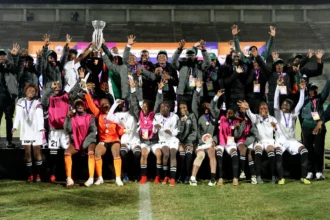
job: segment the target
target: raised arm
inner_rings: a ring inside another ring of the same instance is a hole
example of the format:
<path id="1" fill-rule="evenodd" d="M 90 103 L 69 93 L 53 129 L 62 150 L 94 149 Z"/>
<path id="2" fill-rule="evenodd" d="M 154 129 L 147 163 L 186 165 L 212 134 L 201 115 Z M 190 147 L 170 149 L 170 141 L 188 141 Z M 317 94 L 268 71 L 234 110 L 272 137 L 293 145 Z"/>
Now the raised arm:
<path id="1" fill-rule="evenodd" d="M 244 56 L 244 54 L 240 47 L 240 45 L 239 41 L 238 36 L 237 36 L 240 31 L 241 30 L 239 30 L 237 25 L 233 25 L 232 27 L 233 43 L 234 41 L 235 50 L 239 52 L 242 55 L 240 56 Z"/>
<path id="2" fill-rule="evenodd" d="M 252 123 L 256 123 L 257 121 L 257 115 L 253 114 L 250 109 L 249 106 L 249 104 L 244 100 L 245 101 L 240 101 L 236 104 L 241 108 L 241 107 L 245 109 L 246 109 L 246 113 L 247 115 L 250 119 Z"/>
<path id="3" fill-rule="evenodd" d="M 159 107 L 159 106 L 163 101 L 163 95 L 162 91 L 165 85 L 166 85 L 166 81 L 165 80 L 161 80 L 160 84 L 159 82 L 158 85 L 158 91 L 156 97 L 156 99 L 154 107 L 154 113 L 156 113 L 158 111 Z"/>
<path id="4" fill-rule="evenodd" d="M 322 75 L 323 69 L 323 65 L 322 58 L 324 54 L 325 53 L 321 50 L 319 50 L 315 55 L 317 59 L 317 69 L 313 70 L 306 68 L 302 68 L 300 71 L 302 75 L 306 75 L 309 79 L 311 77 L 315 77 L 321 75 Z M 301 64 L 299 67 L 301 68 Z"/>
<path id="5" fill-rule="evenodd" d="M 299 100 L 295 108 L 294 112 L 295 114 L 299 114 L 302 107 L 303 107 L 305 96 L 305 87 L 307 86 L 303 86 L 301 82 L 300 86 L 301 90 L 300 88 L 300 93 Z"/>
<path id="6" fill-rule="evenodd" d="M 221 95 L 222 96 L 225 92 L 225 91 L 223 88 L 221 91 L 220 89 L 211 101 L 210 108 L 211 113 L 214 117 L 214 118 L 218 119 L 220 116 L 220 110 L 217 105 L 218 103 L 218 101 Z"/>
<path id="7" fill-rule="evenodd" d="M 270 26 L 270 33 L 269 31 L 270 36 L 269 41 L 268 39 L 266 46 L 266 50 L 260 55 L 265 59 L 263 60 L 267 60 L 268 57 L 271 53 L 271 47 L 272 49 L 274 39 L 276 35 L 276 28 L 274 26 Z"/>
<path id="8" fill-rule="evenodd" d="M 186 42 L 185 40 L 181 40 L 179 43 L 179 47 L 177 49 L 174 53 L 172 57 L 171 63 L 176 70 L 178 70 L 180 65 L 179 62 L 179 58 L 182 52 Z"/>
<path id="9" fill-rule="evenodd" d="M 202 69 L 204 70 L 210 67 L 211 65 L 211 60 L 209 54 L 207 52 L 205 42 L 206 41 L 202 40 L 200 41 L 200 45 L 202 53 L 203 58 Z"/>
<path id="10" fill-rule="evenodd" d="M 98 107 L 97 107 L 93 101 L 93 100 L 90 94 L 85 94 L 85 97 L 87 104 L 91 111 L 94 115 L 96 117 L 98 117 L 100 113 L 100 111 Z"/>

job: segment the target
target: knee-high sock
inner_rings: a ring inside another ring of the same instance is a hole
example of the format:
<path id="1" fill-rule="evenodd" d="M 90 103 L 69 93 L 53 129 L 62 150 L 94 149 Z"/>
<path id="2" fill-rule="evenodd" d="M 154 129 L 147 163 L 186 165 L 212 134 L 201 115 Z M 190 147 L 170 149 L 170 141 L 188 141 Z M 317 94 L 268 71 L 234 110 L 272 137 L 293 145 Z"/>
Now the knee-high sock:
<path id="1" fill-rule="evenodd" d="M 95 158 L 95 166 L 96 174 L 98 177 L 102 177 L 102 168 L 103 162 L 101 157 L 99 158 Z"/>
<path id="2" fill-rule="evenodd" d="M 119 157 L 115 158 L 114 159 L 114 163 L 116 178 L 121 177 L 121 171 L 122 163 L 122 159 Z"/>
<path id="3" fill-rule="evenodd" d="M 141 149 L 139 148 L 135 148 L 133 149 L 134 159 L 134 176 L 137 177 L 140 175 L 140 167 L 141 153 Z"/>
<path id="4" fill-rule="evenodd" d="M 237 151 L 233 151 L 231 154 L 232 164 L 233 174 L 233 178 L 238 178 L 238 171 L 239 167 L 238 164 L 239 166 Z"/>
<path id="5" fill-rule="evenodd" d="M 71 174 L 72 170 L 72 156 L 70 155 L 66 155 L 64 156 L 65 164 L 66 177 L 71 179 L 72 178 Z"/>
<path id="6" fill-rule="evenodd" d="M 185 175 L 185 167 L 186 169 L 185 164 L 185 159 L 186 153 L 184 151 L 180 151 L 180 175 L 183 179 Z"/>
<path id="7" fill-rule="evenodd" d="M 160 164 L 156 164 L 156 176 L 160 176 L 161 174 L 162 169 L 162 165 Z"/>
<path id="8" fill-rule="evenodd" d="M 176 174 L 177 168 L 173 166 L 173 167 L 170 168 L 170 177 L 175 179 L 176 178 Z"/>
<path id="9" fill-rule="evenodd" d="M 249 161 L 249 166 L 250 172 L 252 176 L 256 175 L 254 163 L 254 161 Z"/>
<path id="10" fill-rule="evenodd" d="M 49 164 L 50 168 L 50 175 L 56 175 L 56 170 L 57 162 L 58 154 L 57 156 L 58 151 L 56 150 L 50 150 Z"/>
<path id="11" fill-rule="evenodd" d="M 222 168 L 223 156 L 223 152 L 221 151 L 216 151 L 216 155 L 217 161 L 218 170 L 219 178 L 222 178 L 223 173 Z"/>
<path id="12" fill-rule="evenodd" d="M 164 177 L 168 177 L 168 166 L 166 165 L 161 166 L 163 167 Z"/>
<path id="13" fill-rule="evenodd" d="M 127 174 L 128 170 L 128 164 L 127 155 L 128 151 L 126 147 L 121 147 L 120 151 L 120 155 L 122 162 L 122 167 L 123 173 Z"/>
<path id="14" fill-rule="evenodd" d="M 244 172 L 245 172 L 245 167 L 246 157 L 244 156 L 240 156 L 240 161 L 239 159 L 240 163 L 240 170 Z"/>
<path id="15" fill-rule="evenodd" d="M 35 161 L 36 170 L 36 174 L 39 175 L 40 175 L 41 171 L 42 162 L 44 161 L 41 160 L 39 161 Z"/>
<path id="16" fill-rule="evenodd" d="M 95 164 L 95 157 L 94 152 L 88 152 L 88 166 L 89 174 L 89 178 L 93 178 L 92 179 L 94 178 Z"/>
<path id="17" fill-rule="evenodd" d="M 186 174 L 189 178 L 191 175 L 192 169 L 193 157 L 192 152 L 193 154 L 192 150 L 186 150 L 185 160 L 186 164 Z"/>
<path id="18" fill-rule="evenodd" d="M 255 165 L 256 175 L 259 176 L 261 175 L 260 169 L 261 169 L 262 152 L 262 150 L 258 149 L 257 149 L 255 151 Z"/>
<path id="19" fill-rule="evenodd" d="M 32 162 L 26 162 L 26 165 L 28 177 L 33 176 Z"/>
<path id="20" fill-rule="evenodd" d="M 280 180 L 281 179 L 283 178 L 283 172 L 282 157 L 282 150 L 280 149 L 276 149 L 276 157 L 275 155 L 276 161 L 276 169 Z"/>
<path id="21" fill-rule="evenodd" d="M 301 156 L 301 172 L 302 178 L 306 178 L 307 174 L 308 162 L 308 153 L 307 149 L 304 149 L 300 152 Z"/>
<path id="22" fill-rule="evenodd" d="M 276 167 L 275 162 L 275 155 L 273 151 L 269 152 L 266 154 L 268 155 L 268 159 L 271 169 L 271 175 L 274 176 L 275 176 Z"/>

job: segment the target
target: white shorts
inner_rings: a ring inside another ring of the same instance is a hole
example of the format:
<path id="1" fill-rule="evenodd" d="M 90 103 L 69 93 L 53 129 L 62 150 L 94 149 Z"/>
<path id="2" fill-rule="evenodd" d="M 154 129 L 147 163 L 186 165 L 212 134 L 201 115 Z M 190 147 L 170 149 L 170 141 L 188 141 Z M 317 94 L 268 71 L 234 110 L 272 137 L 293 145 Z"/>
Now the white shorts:
<path id="1" fill-rule="evenodd" d="M 260 146 L 262 150 L 264 150 L 269 146 L 274 146 L 274 141 L 264 141 L 262 142 L 255 142 L 253 148 L 255 151 L 256 146 Z"/>
<path id="2" fill-rule="evenodd" d="M 217 150 L 217 149 L 221 149 L 223 153 L 225 149 L 225 151 L 230 155 L 230 151 L 233 149 L 237 150 L 237 148 L 236 143 L 235 145 L 231 145 L 223 146 L 218 145 L 214 148 Z"/>
<path id="3" fill-rule="evenodd" d="M 24 140 L 23 142 L 22 140 L 22 145 L 25 145 L 32 146 L 30 145 L 34 146 L 38 146 L 38 145 L 42 146 L 43 142 L 42 144 L 42 139 L 40 143 L 40 141 L 33 140 L 33 141 Z"/>
<path id="4" fill-rule="evenodd" d="M 161 148 L 165 146 L 169 147 L 170 149 L 174 149 L 178 150 L 179 148 L 179 141 L 177 140 L 173 140 L 169 141 L 159 141 L 159 144 Z"/>
<path id="5" fill-rule="evenodd" d="M 64 149 L 66 149 L 69 147 L 70 143 L 70 139 L 68 134 L 62 129 L 60 130 L 51 130 L 49 133 L 49 139 L 48 148 L 51 149 L 59 149 L 60 147 Z"/>
<path id="6" fill-rule="evenodd" d="M 198 145 L 196 149 L 196 151 L 201 150 L 205 150 L 209 149 L 212 145 L 213 144 L 204 144 L 202 145 Z"/>
<path id="7" fill-rule="evenodd" d="M 139 144 L 141 143 L 125 143 L 125 144 L 127 147 L 128 151 L 133 151 L 134 148 L 141 145 Z"/>
<path id="8" fill-rule="evenodd" d="M 150 149 L 150 147 L 154 155 L 157 149 L 161 149 L 161 148 L 160 144 L 156 143 L 157 144 L 154 144 L 150 146 L 149 146 L 145 144 L 141 144 L 141 149 L 145 147 L 142 146 L 146 146 L 148 149 L 149 151 Z"/>
<path id="9" fill-rule="evenodd" d="M 304 145 L 303 144 L 295 140 L 287 140 L 283 141 L 279 140 L 275 142 L 275 147 L 280 147 L 282 150 L 283 153 L 286 149 L 291 155 L 295 155 L 299 153 L 299 148 Z"/>

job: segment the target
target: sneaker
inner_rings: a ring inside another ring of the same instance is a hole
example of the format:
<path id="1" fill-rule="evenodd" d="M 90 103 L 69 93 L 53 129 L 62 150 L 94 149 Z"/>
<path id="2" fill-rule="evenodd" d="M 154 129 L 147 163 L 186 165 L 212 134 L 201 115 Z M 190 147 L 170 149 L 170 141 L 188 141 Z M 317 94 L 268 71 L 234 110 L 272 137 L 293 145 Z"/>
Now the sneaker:
<path id="1" fill-rule="evenodd" d="M 156 184 L 160 184 L 160 176 L 156 176 L 154 180 L 155 185 Z"/>
<path id="2" fill-rule="evenodd" d="M 208 182 L 208 186 L 210 186 L 211 187 L 216 185 L 216 183 L 215 179 L 211 179 L 209 183 Z"/>
<path id="3" fill-rule="evenodd" d="M 272 176 L 272 183 L 275 184 L 276 184 L 277 180 L 276 181 L 276 176 Z"/>
<path id="4" fill-rule="evenodd" d="M 66 183 L 66 187 L 70 187 L 74 185 L 74 182 L 71 178 L 67 178 Z"/>
<path id="5" fill-rule="evenodd" d="M 239 179 L 242 179 L 240 180 L 246 179 L 246 176 L 244 171 L 242 171 L 239 177 Z"/>
<path id="6" fill-rule="evenodd" d="M 301 178 L 300 182 L 301 180 L 301 184 L 302 183 L 306 185 L 310 185 L 311 183 L 308 179 L 304 178 Z"/>
<path id="7" fill-rule="evenodd" d="M 187 176 L 184 181 L 184 184 L 189 184 L 190 177 Z"/>
<path id="8" fill-rule="evenodd" d="M 17 146 L 15 144 L 11 143 L 7 143 L 6 148 L 15 148 Z"/>
<path id="9" fill-rule="evenodd" d="M 162 184 L 164 184 L 164 185 L 168 183 L 169 181 L 169 177 L 165 177 L 163 180 Z"/>
<path id="10" fill-rule="evenodd" d="M 257 180 L 256 176 L 254 174 L 251 178 L 251 184 L 257 184 L 258 183 Z"/>
<path id="11" fill-rule="evenodd" d="M 278 183 L 280 185 L 284 185 L 285 183 L 285 179 L 283 178 L 279 180 Z"/>
<path id="12" fill-rule="evenodd" d="M 36 183 L 41 182 L 41 179 L 39 174 L 37 174 L 35 180 Z"/>
<path id="13" fill-rule="evenodd" d="M 313 178 L 313 173 L 312 172 L 308 172 L 306 179 L 308 180 L 312 180 Z"/>
<path id="14" fill-rule="evenodd" d="M 179 183 L 183 183 L 183 180 L 181 176 L 179 176 L 176 182 Z"/>
<path id="15" fill-rule="evenodd" d="M 174 186 L 176 185 L 176 182 L 174 178 L 171 178 L 170 181 L 169 186 L 173 187 Z"/>
<path id="16" fill-rule="evenodd" d="M 94 179 L 92 178 L 90 178 L 83 184 L 87 187 L 91 186 L 94 182 Z"/>
<path id="17" fill-rule="evenodd" d="M 56 179 L 55 175 L 51 175 L 49 179 L 50 182 L 53 183 L 54 183 Z"/>
<path id="18" fill-rule="evenodd" d="M 28 183 L 30 183 L 34 181 L 34 179 L 32 175 L 28 177 L 27 182 Z"/>
<path id="19" fill-rule="evenodd" d="M 316 179 L 319 180 L 325 180 L 325 178 L 321 172 L 317 172 L 316 175 Z"/>
<path id="20" fill-rule="evenodd" d="M 233 184 L 232 182 L 233 186 L 238 186 L 239 185 L 238 180 L 238 178 L 233 178 Z"/>
<path id="21" fill-rule="evenodd" d="M 102 177 L 98 177 L 98 178 L 94 183 L 94 185 L 99 185 L 104 183 L 103 177 L 101 176 Z"/>
<path id="22" fill-rule="evenodd" d="M 217 183 L 217 185 L 223 185 L 223 179 L 221 178 L 220 177 Z"/>
<path id="23" fill-rule="evenodd" d="M 123 182 L 125 183 L 129 181 L 129 179 L 126 173 L 123 178 Z"/>
<path id="24" fill-rule="evenodd" d="M 257 179 L 257 184 L 263 184 L 264 183 L 262 179 L 261 180 L 261 176 L 257 176 L 256 181 Z"/>
<path id="25" fill-rule="evenodd" d="M 195 180 L 191 180 L 190 178 L 189 183 L 191 186 L 197 186 L 197 181 Z"/>
<path id="26" fill-rule="evenodd" d="M 147 176 L 142 176 L 139 182 L 140 184 L 144 184 L 147 183 Z"/>
<path id="27" fill-rule="evenodd" d="M 124 184 L 121 179 L 122 178 L 116 178 L 116 182 L 117 186 L 124 186 Z"/>

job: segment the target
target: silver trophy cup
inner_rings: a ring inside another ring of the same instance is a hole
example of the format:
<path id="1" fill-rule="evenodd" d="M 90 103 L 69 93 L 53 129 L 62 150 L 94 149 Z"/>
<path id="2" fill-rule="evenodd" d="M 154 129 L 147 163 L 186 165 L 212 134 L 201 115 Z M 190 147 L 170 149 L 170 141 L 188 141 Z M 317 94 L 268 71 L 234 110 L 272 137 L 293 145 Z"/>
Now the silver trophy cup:
<path id="1" fill-rule="evenodd" d="M 98 20 L 94 20 L 93 22 L 92 20 L 92 24 L 94 28 L 93 36 L 92 37 L 92 41 L 95 45 L 95 50 L 93 50 L 98 52 L 98 54 L 97 56 L 100 58 L 101 56 L 100 49 L 102 45 L 103 35 L 103 30 L 106 24 L 106 22 Z"/>

